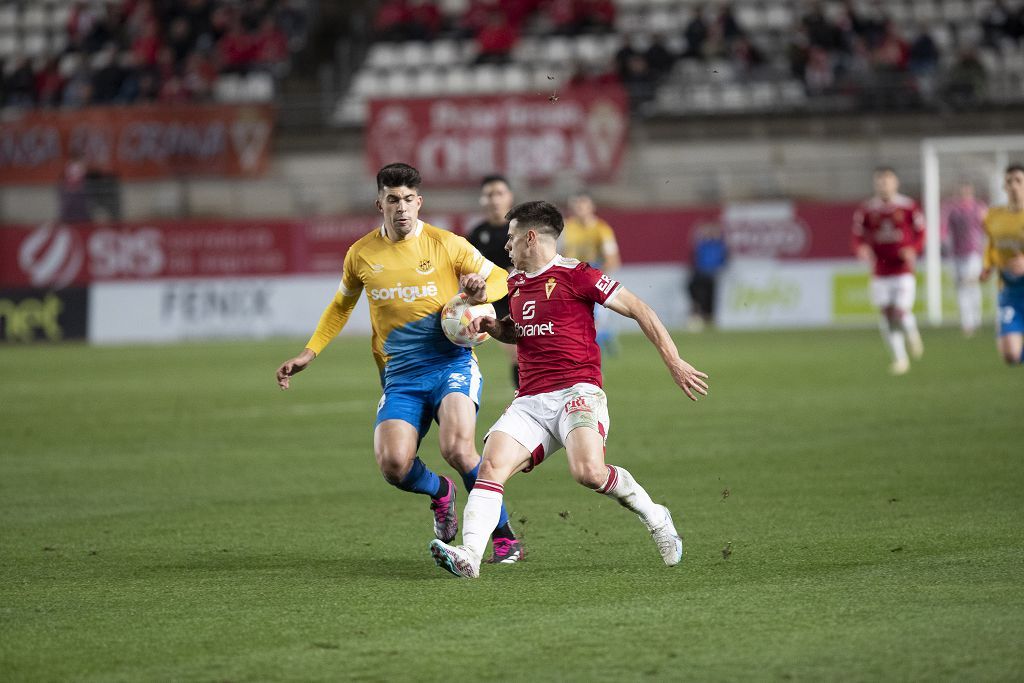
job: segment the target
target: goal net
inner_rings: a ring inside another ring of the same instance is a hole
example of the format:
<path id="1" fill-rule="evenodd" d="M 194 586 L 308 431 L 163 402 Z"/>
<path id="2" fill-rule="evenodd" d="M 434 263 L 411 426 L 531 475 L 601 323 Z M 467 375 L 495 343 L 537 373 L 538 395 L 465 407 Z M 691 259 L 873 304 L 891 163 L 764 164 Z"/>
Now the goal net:
<path id="1" fill-rule="evenodd" d="M 939 325 L 943 323 L 941 236 L 941 201 L 955 191 L 957 184 L 963 181 L 973 181 L 979 195 L 987 200 L 990 205 L 1006 203 L 1003 187 L 1004 170 L 1009 163 L 1024 161 L 1024 135 L 1014 136 L 983 136 L 926 138 L 921 145 L 923 180 L 923 198 L 926 221 L 925 272 L 927 318 L 932 325 Z"/>

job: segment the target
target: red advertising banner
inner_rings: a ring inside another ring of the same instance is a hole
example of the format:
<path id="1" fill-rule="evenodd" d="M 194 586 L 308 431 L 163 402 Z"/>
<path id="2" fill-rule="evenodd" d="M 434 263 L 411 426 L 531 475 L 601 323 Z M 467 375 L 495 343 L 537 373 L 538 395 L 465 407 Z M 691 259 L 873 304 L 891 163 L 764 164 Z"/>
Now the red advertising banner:
<path id="1" fill-rule="evenodd" d="M 328 273 L 339 275 L 347 247 L 379 225 L 379 215 L 367 214 L 309 219 L 255 220 L 196 220 L 139 222 L 117 227 L 49 225 L 0 228 L 0 288 L 36 288 L 78 286 L 98 281 L 233 277 Z M 599 212 L 615 229 L 625 264 L 688 262 L 694 230 L 703 225 L 719 224 L 733 256 L 757 256 L 790 260 L 852 258 L 849 236 L 854 204 L 817 204 L 780 201 L 678 209 L 609 209 Z M 438 224 L 460 232 L 473 222 L 471 216 L 449 216 Z"/>
<path id="2" fill-rule="evenodd" d="M 432 99 L 394 99 L 372 100 L 365 134 L 366 158 L 372 175 L 384 164 L 402 161 L 416 166 L 426 183 L 436 186 L 476 185 L 482 176 L 498 172 L 517 179 L 544 182 L 568 171 L 587 181 L 609 180 L 617 173 L 624 149 L 629 121 L 626 95 L 619 85 L 595 89 L 577 89 L 556 94 L 459 97 Z"/>
<path id="3" fill-rule="evenodd" d="M 76 151 L 82 153 L 89 164 L 128 179 L 156 178 L 178 174 L 229 176 L 249 176 L 261 174 L 266 169 L 274 120 L 272 108 L 265 106 L 190 105 L 172 106 L 97 107 L 76 111 L 29 111 L 20 116 L 0 122 L 0 184 L 53 183 L 59 178 L 70 155 Z"/>

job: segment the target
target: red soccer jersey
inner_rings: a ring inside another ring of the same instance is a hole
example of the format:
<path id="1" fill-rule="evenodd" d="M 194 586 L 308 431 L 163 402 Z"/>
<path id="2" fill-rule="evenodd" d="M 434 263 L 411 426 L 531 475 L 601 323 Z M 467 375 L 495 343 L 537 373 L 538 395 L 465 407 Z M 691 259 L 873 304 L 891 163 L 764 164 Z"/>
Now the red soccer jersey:
<path id="1" fill-rule="evenodd" d="M 913 273 L 913 267 L 898 255 L 902 248 L 911 247 L 920 255 L 924 245 L 924 218 L 916 202 L 907 196 L 897 194 L 887 203 L 876 197 L 867 200 L 855 211 L 853 226 L 853 243 L 855 248 L 862 244 L 869 244 L 875 256 L 874 273 L 877 277 Z"/>
<path id="2" fill-rule="evenodd" d="M 513 271 L 508 280 L 510 313 L 516 329 L 520 387 L 517 396 L 533 395 L 568 388 L 582 381 L 602 387 L 600 350 L 595 339 L 594 304 L 605 304 L 620 291 L 622 285 L 586 263 L 556 255 L 552 261 L 535 273 Z"/>

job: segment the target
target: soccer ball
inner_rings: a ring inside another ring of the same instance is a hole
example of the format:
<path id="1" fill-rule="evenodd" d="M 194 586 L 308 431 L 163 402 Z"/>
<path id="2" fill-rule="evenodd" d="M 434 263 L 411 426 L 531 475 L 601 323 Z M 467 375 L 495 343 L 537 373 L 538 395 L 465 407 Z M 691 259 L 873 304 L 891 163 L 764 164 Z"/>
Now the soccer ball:
<path id="1" fill-rule="evenodd" d="M 487 339 L 490 335 L 482 332 L 472 336 L 466 328 L 473 319 L 482 316 L 497 317 L 494 307 L 489 303 L 470 305 L 466 293 L 459 293 L 444 305 L 441 314 L 441 327 L 446 337 L 453 343 L 460 347 L 469 348 L 475 347 Z"/>

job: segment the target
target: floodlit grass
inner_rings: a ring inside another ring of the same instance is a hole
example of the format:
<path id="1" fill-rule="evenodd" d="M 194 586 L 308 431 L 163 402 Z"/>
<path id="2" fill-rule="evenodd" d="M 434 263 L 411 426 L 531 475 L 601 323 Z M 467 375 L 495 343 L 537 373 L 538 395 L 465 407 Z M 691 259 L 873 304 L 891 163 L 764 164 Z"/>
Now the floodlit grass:
<path id="1" fill-rule="evenodd" d="M 869 331 L 679 335 L 683 356 L 711 374 L 712 397 L 693 405 L 676 388 L 642 336 L 624 336 L 622 354 L 605 362 L 612 423 L 607 459 L 630 469 L 655 498 L 670 505 L 687 540 L 684 564 L 666 569 L 637 519 L 613 503 L 572 483 L 561 455 L 509 483 L 506 497 L 530 552 L 514 567 L 486 566 L 478 582 L 456 580 L 435 567 L 427 549 L 432 524 L 427 500 L 385 485 L 372 460 L 371 427 L 379 392 L 366 339 L 340 339 L 285 393 L 274 388 L 273 370 L 300 342 L 224 343 L 135 348 L 41 347 L 0 349 L 2 428 L 0 435 L 0 678 L 5 680 L 236 681 L 296 680 L 651 679 L 723 680 L 1020 679 L 1024 676 L 1024 449 L 1022 441 L 1024 371 L 1000 365 L 990 336 L 965 342 L 953 331 L 926 331 L 927 356 L 903 378 L 889 378 L 881 340 Z M 504 357 L 493 341 L 480 348 L 486 384 L 480 436 L 511 397 Z M 421 451 L 426 463 L 445 473 L 432 432 Z"/>

